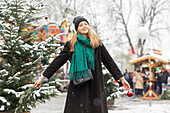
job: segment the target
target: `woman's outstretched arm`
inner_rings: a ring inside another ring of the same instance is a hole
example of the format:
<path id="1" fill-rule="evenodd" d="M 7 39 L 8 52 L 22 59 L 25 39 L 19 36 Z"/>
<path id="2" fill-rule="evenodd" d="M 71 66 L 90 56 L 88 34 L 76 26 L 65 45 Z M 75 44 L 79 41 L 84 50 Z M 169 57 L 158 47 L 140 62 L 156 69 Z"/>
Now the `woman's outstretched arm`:
<path id="1" fill-rule="evenodd" d="M 126 90 L 130 90 L 130 86 L 128 82 L 126 81 L 118 67 L 110 55 L 106 49 L 104 45 L 101 46 L 102 50 L 101 48 L 102 54 L 102 61 L 105 66 L 114 78 L 115 80 L 119 80 L 119 78 L 122 83 L 125 89 Z"/>
<path id="2" fill-rule="evenodd" d="M 60 53 L 52 62 L 43 73 L 39 79 L 35 82 L 33 87 L 35 87 L 40 88 L 40 84 L 41 84 L 45 77 L 49 78 L 48 79 L 52 77 L 57 70 L 65 63 L 67 62 L 67 61 L 70 57 L 69 53 L 70 55 L 70 48 L 69 44 L 71 43 L 67 42 L 64 47 L 63 51 L 60 52 Z"/>

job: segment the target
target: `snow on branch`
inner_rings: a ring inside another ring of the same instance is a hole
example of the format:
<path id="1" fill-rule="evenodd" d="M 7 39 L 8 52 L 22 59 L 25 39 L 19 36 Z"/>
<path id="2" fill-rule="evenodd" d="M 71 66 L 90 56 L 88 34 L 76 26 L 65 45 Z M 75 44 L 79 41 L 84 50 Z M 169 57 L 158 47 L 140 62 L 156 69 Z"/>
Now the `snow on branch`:
<path id="1" fill-rule="evenodd" d="M 37 59 L 31 64 L 35 64 L 39 62 L 43 57 L 41 54 L 38 58 L 39 59 Z"/>
<path id="2" fill-rule="evenodd" d="M 8 76 L 8 72 L 4 69 L 2 70 L 0 70 L 0 74 L 3 78 L 3 76 Z"/>
<path id="3" fill-rule="evenodd" d="M 9 77 L 8 80 L 14 80 L 12 79 L 20 80 L 20 78 L 18 77 Z"/>
<path id="4" fill-rule="evenodd" d="M 21 91 L 23 92 L 16 92 L 15 90 L 11 89 L 4 89 L 4 92 L 8 92 L 6 93 L 11 94 L 12 93 L 13 94 L 18 98 L 25 92 Z"/>
<path id="5" fill-rule="evenodd" d="M 11 80 L 20 80 L 20 78 L 16 76 L 18 76 L 22 73 L 21 72 L 17 72 L 12 78 L 11 76 L 9 77 L 7 82 L 10 83 L 13 81 Z"/>
<path id="6" fill-rule="evenodd" d="M 26 89 L 34 86 L 32 85 L 34 84 L 27 84 L 21 87 L 22 89 Z"/>
<path id="7" fill-rule="evenodd" d="M 20 72 L 18 72 L 13 76 L 16 77 L 22 73 Z"/>
<path id="8" fill-rule="evenodd" d="M 0 101 L 2 101 L 4 103 L 8 102 L 7 101 L 4 97 L 0 96 Z"/>
<path id="9" fill-rule="evenodd" d="M 28 44 L 24 44 L 26 45 L 22 45 L 20 46 L 26 50 L 28 50 L 32 48 L 32 46 Z"/>
<path id="10" fill-rule="evenodd" d="M 12 89 L 4 89 L 4 92 L 7 92 L 9 94 L 11 93 L 15 95 L 18 93 L 14 90 Z"/>

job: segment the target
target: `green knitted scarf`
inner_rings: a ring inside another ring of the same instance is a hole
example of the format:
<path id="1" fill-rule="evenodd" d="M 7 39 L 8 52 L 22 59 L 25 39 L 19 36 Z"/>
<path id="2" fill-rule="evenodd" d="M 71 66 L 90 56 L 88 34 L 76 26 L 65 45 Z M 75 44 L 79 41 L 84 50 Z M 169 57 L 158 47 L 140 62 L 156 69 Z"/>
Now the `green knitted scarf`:
<path id="1" fill-rule="evenodd" d="M 72 57 L 69 73 L 69 80 L 72 80 L 76 78 L 76 79 L 81 78 L 82 78 L 86 75 L 92 76 L 91 75 L 88 70 L 88 68 L 94 70 L 95 66 L 94 51 L 94 50 L 91 45 L 90 38 L 85 39 L 82 35 L 78 34 L 77 37 L 77 42 L 75 44 L 75 51 L 72 55 Z M 87 74 L 88 73 L 90 74 Z"/>

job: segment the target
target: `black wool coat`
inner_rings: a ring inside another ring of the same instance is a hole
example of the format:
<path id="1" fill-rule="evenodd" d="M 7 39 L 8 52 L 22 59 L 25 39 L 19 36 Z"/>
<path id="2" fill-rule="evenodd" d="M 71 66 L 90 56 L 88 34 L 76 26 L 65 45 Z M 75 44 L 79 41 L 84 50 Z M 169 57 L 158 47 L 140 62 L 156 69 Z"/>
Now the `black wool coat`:
<path id="1" fill-rule="evenodd" d="M 105 93 L 103 76 L 102 71 L 102 64 L 100 63 L 103 63 L 110 73 L 111 73 L 115 80 L 117 80 L 123 76 L 120 71 L 119 69 L 113 60 L 104 46 L 104 45 L 100 46 L 95 49 L 95 68 L 94 72 L 92 69 L 92 73 L 94 77 L 94 79 L 86 84 L 80 87 L 77 87 L 73 85 L 72 80 L 70 83 L 67 96 L 64 113 L 108 113 L 107 105 L 106 101 L 106 97 Z M 43 73 L 43 75 L 49 79 L 63 64 L 67 62 L 67 60 L 71 60 L 70 44 L 69 40 L 64 47 L 63 51 L 56 57 Z"/>

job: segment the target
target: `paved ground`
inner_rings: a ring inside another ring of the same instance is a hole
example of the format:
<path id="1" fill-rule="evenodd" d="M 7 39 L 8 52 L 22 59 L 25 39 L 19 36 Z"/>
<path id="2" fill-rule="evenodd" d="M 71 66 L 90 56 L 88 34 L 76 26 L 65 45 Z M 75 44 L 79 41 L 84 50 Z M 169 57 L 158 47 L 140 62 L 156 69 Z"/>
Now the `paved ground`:
<path id="1" fill-rule="evenodd" d="M 112 108 L 112 110 L 109 110 L 109 113 L 170 113 L 170 100 L 152 100 L 151 105 L 152 106 L 149 106 L 149 102 L 148 100 L 134 99 L 133 98 L 127 99 L 122 99 L 122 98 L 115 101 L 118 103 L 115 103 L 115 108 Z"/>
<path id="2" fill-rule="evenodd" d="M 63 113 L 64 109 L 64 105 L 66 98 L 66 93 L 62 93 L 62 95 L 60 96 L 55 97 L 57 98 L 51 98 L 51 100 L 50 101 L 46 101 L 46 103 L 42 103 L 36 105 L 38 106 L 32 110 L 31 113 Z"/>
<path id="3" fill-rule="evenodd" d="M 115 107 L 109 107 L 109 113 L 170 113 L 170 100 L 154 100 L 151 102 L 151 106 L 149 106 L 149 101 L 147 100 L 136 99 L 132 97 L 130 98 L 126 96 L 116 99 L 115 103 Z M 57 97 L 58 98 L 53 98 L 49 101 L 46 101 L 46 103 L 37 104 L 37 107 L 32 110 L 31 113 L 63 113 L 65 100 L 66 98 L 66 93 L 62 93 L 62 95 Z"/>

